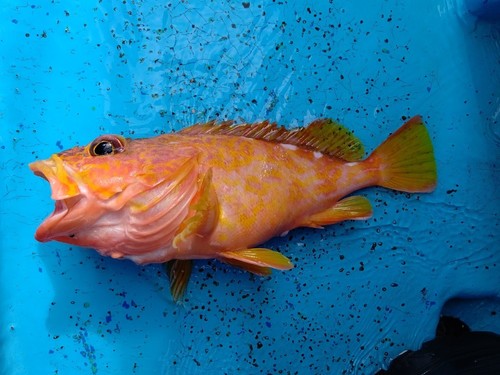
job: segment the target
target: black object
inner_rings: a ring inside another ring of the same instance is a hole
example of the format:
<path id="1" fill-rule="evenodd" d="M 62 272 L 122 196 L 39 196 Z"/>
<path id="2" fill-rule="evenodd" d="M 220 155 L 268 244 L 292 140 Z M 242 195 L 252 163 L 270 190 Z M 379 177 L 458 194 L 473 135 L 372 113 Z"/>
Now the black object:
<path id="1" fill-rule="evenodd" d="M 457 318 L 442 316 L 436 330 L 436 338 L 423 344 L 421 349 L 417 351 L 406 351 L 393 360 L 388 370 L 381 370 L 375 375 L 500 375 L 500 335 L 490 332 L 471 332 L 468 326 Z"/>

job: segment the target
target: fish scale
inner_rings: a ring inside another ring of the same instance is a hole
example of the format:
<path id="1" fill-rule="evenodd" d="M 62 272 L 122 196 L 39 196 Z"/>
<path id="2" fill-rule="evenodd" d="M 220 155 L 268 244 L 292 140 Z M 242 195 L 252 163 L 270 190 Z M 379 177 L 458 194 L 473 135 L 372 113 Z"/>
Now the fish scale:
<path id="1" fill-rule="evenodd" d="M 103 255 L 128 259 L 140 264 L 170 262 L 171 293 L 176 300 L 185 292 L 193 260 L 214 258 L 260 275 L 268 275 L 271 269 L 286 270 L 293 267 L 291 261 L 279 252 L 257 246 L 276 236 L 298 227 L 319 228 L 346 220 L 365 220 L 373 214 L 368 198 L 349 195 L 357 190 L 376 185 L 407 192 L 431 192 L 436 184 L 437 174 L 431 141 L 421 117 L 415 116 L 394 133 L 366 159 L 361 160 L 364 150 L 360 141 L 348 130 L 333 120 L 319 118 L 304 128 L 288 130 L 270 122 L 235 125 L 231 122 L 196 124 L 179 132 L 146 139 L 128 139 L 115 135 L 103 135 L 84 147 L 78 147 L 53 155 L 50 159 L 29 164 L 32 171 L 50 182 L 57 209 L 38 228 L 35 237 L 41 241 L 54 240 L 95 249 Z"/>

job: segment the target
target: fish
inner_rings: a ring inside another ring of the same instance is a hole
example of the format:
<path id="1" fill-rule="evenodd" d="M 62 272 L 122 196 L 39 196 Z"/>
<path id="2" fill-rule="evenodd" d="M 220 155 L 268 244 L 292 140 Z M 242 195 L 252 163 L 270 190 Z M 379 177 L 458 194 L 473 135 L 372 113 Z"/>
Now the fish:
<path id="1" fill-rule="evenodd" d="M 55 241 L 94 249 L 102 255 L 118 259 L 128 259 L 138 264 L 166 263 L 170 281 L 170 291 L 175 301 L 185 294 L 194 259 L 215 259 L 258 275 L 268 276 L 272 269 L 288 270 L 294 267 L 289 258 L 277 251 L 260 246 L 270 239 L 299 227 L 320 228 L 347 220 L 366 220 L 372 216 L 373 210 L 368 198 L 363 195 L 351 195 L 355 191 L 374 186 L 412 193 L 433 192 L 437 183 L 437 171 L 432 142 L 422 118 L 416 115 L 405 123 L 367 157 L 361 142 L 353 133 L 335 120 L 323 118 L 314 120 L 308 126 L 290 129 L 269 121 L 237 124 L 231 121 L 198 123 L 179 131 L 149 138 L 133 139 L 111 134 L 101 135 L 85 146 L 77 146 L 29 164 L 31 171 L 49 182 L 56 209 L 38 227 L 34 236 L 39 242 Z"/>

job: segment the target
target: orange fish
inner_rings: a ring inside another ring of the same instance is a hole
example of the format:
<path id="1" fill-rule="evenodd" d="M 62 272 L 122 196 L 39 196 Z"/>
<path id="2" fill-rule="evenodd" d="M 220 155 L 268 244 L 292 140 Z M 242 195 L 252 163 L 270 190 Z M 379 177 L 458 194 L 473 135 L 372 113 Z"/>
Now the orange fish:
<path id="1" fill-rule="evenodd" d="M 436 184 L 436 168 L 431 141 L 421 118 L 417 116 L 411 119 L 365 159 L 362 143 L 350 132 L 333 120 L 319 119 L 304 128 L 289 130 L 269 122 L 235 125 L 230 122 L 197 124 L 179 132 L 146 139 L 126 139 L 117 135 L 102 135 L 85 147 L 76 147 L 30 164 L 31 171 L 49 181 L 56 209 L 37 229 L 35 238 L 43 242 L 53 240 L 96 249 L 101 255 L 130 259 L 139 264 L 168 262 L 172 294 L 176 300 L 184 293 L 190 274 L 193 259 L 215 258 L 259 275 L 268 275 L 272 269 L 287 270 L 293 267 L 289 259 L 278 252 L 256 246 L 276 236 L 298 227 L 318 228 L 343 221 L 367 219 L 373 214 L 368 198 L 348 195 L 356 190 L 375 185 L 407 192 L 431 192 Z"/>

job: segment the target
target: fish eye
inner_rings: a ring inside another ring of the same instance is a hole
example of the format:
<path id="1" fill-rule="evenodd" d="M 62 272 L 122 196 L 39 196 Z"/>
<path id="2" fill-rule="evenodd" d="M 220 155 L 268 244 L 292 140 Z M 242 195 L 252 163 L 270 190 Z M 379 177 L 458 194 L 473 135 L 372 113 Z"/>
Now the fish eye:
<path id="1" fill-rule="evenodd" d="M 89 147 L 89 151 L 91 156 L 97 156 L 110 155 L 122 152 L 125 150 L 125 139 L 122 137 L 114 135 L 104 135 L 99 137 L 92 142 Z"/>

